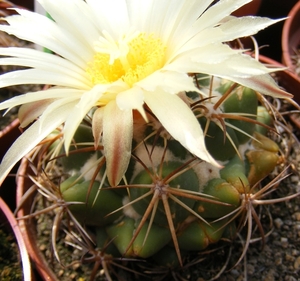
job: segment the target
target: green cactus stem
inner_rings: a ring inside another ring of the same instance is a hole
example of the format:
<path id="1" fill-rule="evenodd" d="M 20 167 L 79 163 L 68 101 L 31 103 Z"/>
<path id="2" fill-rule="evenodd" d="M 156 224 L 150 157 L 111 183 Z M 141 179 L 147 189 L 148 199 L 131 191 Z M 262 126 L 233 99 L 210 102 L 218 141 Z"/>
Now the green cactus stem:
<path id="1" fill-rule="evenodd" d="M 139 221 L 126 217 L 123 220 L 115 224 L 106 227 L 106 231 L 111 239 L 118 249 L 121 254 L 127 257 L 134 257 L 147 258 L 151 256 L 157 252 L 171 241 L 171 237 L 170 230 L 167 228 L 159 226 L 155 224 L 150 225 L 147 221 L 142 227 L 132 244 L 131 241 L 132 237 L 136 229 L 139 224 Z"/>
<path id="2" fill-rule="evenodd" d="M 226 205 L 214 204 L 210 202 L 200 201 L 196 202 L 195 207 L 196 212 L 203 218 L 219 218 L 226 215 L 230 213 L 237 208 L 240 204 L 240 194 L 236 188 L 232 185 L 226 181 L 220 178 L 214 178 L 207 183 L 203 189 L 203 193 L 210 195 L 217 200 L 221 202 L 227 203 Z"/>
<path id="3" fill-rule="evenodd" d="M 94 141 L 93 135 L 90 127 L 84 125 L 80 125 L 76 131 L 75 135 L 73 137 L 73 141 L 70 147 L 70 149 L 68 157 L 62 157 L 61 161 L 63 166 L 66 171 L 75 170 L 79 170 L 95 152 L 94 149 L 91 149 L 92 145 Z M 61 153 L 65 153 L 64 149 Z M 88 149 L 88 151 L 85 150 Z"/>
<path id="4" fill-rule="evenodd" d="M 197 220 L 191 223 L 182 231 L 178 235 L 178 242 L 181 249 L 188 251 L 199 251 L 204 249 L 208 247 L 208 245 L 218 242 L 221 238 L 224 231 L 224 227 L 227 223 L 227 219 L 216 222 L 212 222 L 208 224 L 199 220 Z"/>
<path id="5" fill-rule="evenodd" d="M 280 158 L 278 152 L 279 154 L 279 148 L 277 144 L 273 141 L 267 137 L 256 132 L 253 134 L 254 138 L 251 143 L 255 149 L 247 151 L 246 155 L 249 167 L 248 178 L 250 185 L 255 185 L 272 172 L 273 170 L 279 162 Z"/>
<path id="6" fill-rule="evenodd" d="M 256 119 L 258 102 L 256 92 L 249 88 L 243 87 L 237 87 L 223 103 L 224 112 L 229 113 L 238 113 L 242 116 L 245 116 L 251 119 Z M 239 120 L 237 115 L 237 119 L 229 119 L 227 122 L 231 124 L 242 131 L 236 131 L 236 135 L 241 145 L 249 140 L 249 135 L 251 136 L 255 129 L 255 123 L 247 122 L 243 120 Z M 226 89 L 228 87 L 233 83 L 229 83 L 229 85 L 225 85 Z"/>
<path id="7" fill-rule="evenodd" d="M 62 195 L 63 199 L 67 202 L 76 202 L 76 204 L 70 205 L 69 208 L 76 218 L 81 222 L 87 225 L 103 226 L 113 222 L 119 218 L 122 214 L 122 211 L 113 212 L 121 207 L 122 207 L 122 198 L 118 195 L 110 188 L 104 188 L 103 186 L 99 192 L 100 183 L 96 181 L 93 182 L 89 181 L 81 181 L 75 184 L 70 183 L 68 187 L 66 183 L 62 183 Z M 80 202 L 83 204 L 78 204 Z"/>
<path id="8" fill-rule="evenodd" d="M 239 145 L 239 143 L 235 130 L 225 125 L 225 129 L 219 126 L 217 123 L 209 121 L 206 117 L 202 117 L 198 119 L 198 120 L 201 125 L 203 130 L 207 128 L 206 132 L 205 141 L 206 146 L 210 154 L 216 159 L 221 161 L 225 161 L 232 157 L 236 154 L 236 149 Z M 218 147 L 218 149 L 214 148 Z"/>
<path id="9" fill-rule="evenodd" d="M 199 181 L 197 176 L 193 169 L 189 169 L 179 175 L 169 182 L 164 182 L 164 178 L 180 167 L 183 164 L 179 162 L 169 162 L 164 164 L 162 174 L 158 180 L 152 178 L 152 176 L 145 170 L 140 173 L 134 178 L 132 182 L 133 184 L 148 185 L 148 187 L 132 188 L 130 190 L 131 199 L 132 201 L 141 197 L 150 191 L 150 195 L 154 193 L 157 188 L 166 189 L 165 191 L 167 194 L 169 188 L 181 190 L 183 189 L 192 191 L 197 192 L 199 191 Z M 168 200 L 173 221 L 175 225 L 179 222 L 183 221 L 189 214 L 188 210 L 172 200 Z M 168 221 L 166 217 L 165 210 L 162 202 L 159 202 L 156 211 L 154 218 L 154 222 L 160 225 L 164 226 L 168 226 Z M 148 196 L 140 200 L 133 204 L 133 208 L 141 215 L 143 215 L 148 207 L 152 197 Z M 192 209 L 195 203 L 195 200 L 188 198 L 183 197 L 179 200 L 185 205 Z M 161 185 L 159 188 L 159 184 Z"/>
<path id="10" fill-rule="evenodd" d="M 242 159 L 237 155 L 235 155 L 232 159 L 231 158 L 221 171 L 220 169 L 220 174 L 221 178 L 225 180 L 237 189 L 239 193 L 243 194 L 244 192 L 248 192 L 250 189 L 250 185 L 248 179 L 246 175 L 245 165 Z"/>
<path id="11" fill-rule="evenodd" d="M 263 106 L 258 106 L 257 111 L 257 121 L 268 126 L 271 126 L 273 122 L 273 120 L 272 115 L 270 115 L 267 109 Z M 255 130 L 257 132 L 263 135 L 266 135 L 268 131 L 269 130 L 265 127 L 261 126 L 262 125 L 257 124 Z"/>

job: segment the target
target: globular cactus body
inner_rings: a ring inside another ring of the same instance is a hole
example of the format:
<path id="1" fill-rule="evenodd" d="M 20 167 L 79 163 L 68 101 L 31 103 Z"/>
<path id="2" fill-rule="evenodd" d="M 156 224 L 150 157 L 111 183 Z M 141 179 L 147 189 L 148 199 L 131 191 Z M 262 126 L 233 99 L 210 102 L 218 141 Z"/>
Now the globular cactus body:
<path id="1" fill-rule="evenodd" d="M 165 183 L 159 179 L 155 183 L 147 171 L 142 171 L 133 179 L 132 184 L 138 184 L 153 185 L 148 188 L 131 188 L 130 193 L 130 197 L 132 201 L 139 198 L 149 191 L 149 189 L 157 190 L 157 192 L 163 193 L 165 188 L 167 193 L 168 186 L 174 188 L 188 190 L 196 192 L 200 191 L 199 190 L 199 185 L 197 175 L 191 168 L 183 173 L 178 177 L 168 183 Z M 169 205 L 173 220 L 175 225 L 176 225 L 186 219 L 190 212 L 177 203 L 170 200 Z M 165 211 L 162 202 L 159 202 L 156 211 L 154 218 L 154 222 L 159 225 L 166 226 L 168 225 L 167 219 L 165 215 Z M 142 216 L 145 212 L 151 200 L 149 196 L 140 200 L 133 204 L 134 209 Z M 181 166 L 183 163 L 175 162 L 168 162 L 163 168 L 162 179 L 170 173 Z M 181 198 L 182 203 L 190 208 L 194 208 L 195 200 L 188 198 Z"/>
<path id="2" fill-rule="evenodd" d="M 63 160 L 66 170 L 77 171 L 76 175 L 71 176 L 61 184 L 61 190 L 64 200 L 80 202 L 83 204 L 71 204 L 69 208 L 78 220 L 88 226 L 97 226 L 98 246 L 115 256 L 146 259 L 155 263 L 172 266 L 182 265 L 182 256 L 188 255 L 189 252 L 200 251 L 222 239 L 234 239 L 237 230 L 235 213 L 241 206 L 246 194 L 253 192 L 252 187 L 270 173 L 278 163 L 280 157 L 277 144 L 266 136 L 267 126 L 271 125 L 272 117 L 264 107 L 259 104 L 258 94 L 250 89 L 228 82 L 217 87 L 216 92 L 221 97 L 212 103 L 213 98 L 203 99 L 191 99 L 191 107 L 198 119 L 199 123 L 205 133 L 205 141 L 210 154 L 222 163 L 223 168 L 216 168 L 195 158 L 175 140 L 168 139 L 155 120 L 151 123 L 141 126 L 138 136 L 145 134 L 143 142 L 133 141 L 137 148 L 124 179 L 118 186 L 110 187 L 105 179 L 105 163 L 97 170 L 99 179 L 86 179 L 85 175 L 79 176 L 81 167 L 71 164 L 75 158 Z M 79 151 L 80 159 L 88 159 L 92 153 Z M 99 152 L 96 157 L 104 157 Z M 205 107 L 214 109 L 213 113 Z M 75 135 L 74 143 L 78 142 Z M 189 98 L 194 95 L 190 93 Z M 80 161 L 82 167 L 84 162 Z"/>
<path id="3" fill-rule="evenodd" d="M 68 202 L 74 202 L 77 204 L 70 204 L 69 208 L 79 221 L 89 225 L 102 226 L 111 223 L 117 219 L 120 215 L 121 211 L 112 214 L 110 213 L 114 211 L 122 206 L 122 198 L 112 190 L 103 188 L 103 189 L 99 191 L 100 183 L 96 181 L 92 183 L 89 181 L 83 181 L 73 184 L 67 187 L 65 182 L 61 185 L 65 188 L 63 188 L 62 195 L 63 199 Z"/>

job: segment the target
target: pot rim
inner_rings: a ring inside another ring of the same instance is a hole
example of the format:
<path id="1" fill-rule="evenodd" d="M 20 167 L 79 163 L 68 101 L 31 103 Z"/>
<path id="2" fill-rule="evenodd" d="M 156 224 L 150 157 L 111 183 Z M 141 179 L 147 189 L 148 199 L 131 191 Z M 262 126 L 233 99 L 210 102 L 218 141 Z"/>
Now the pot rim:
<path id="1" fill-rule="evenodd" d="M 17 242 L 18 248 L 20 253 L 22 264 L 22 268 L 24 281 L 30 281 L 34 280 L 33 278 L 31 265 L 29 257 L 29 254 L 20 228 L 14 214 L 4 200 L 0 197 L 0 210 L 4 215 L 8 222 Z"/>
<path id="2" fill-rule="evenodd" d="M 44 280 L 58 281 L 57 277 L 49 266 L 48 262 L 36 243 L 33 241 L 36 237 L 36 233 L 33 228 L 35 228 L 34 222 L 33 218 L 21 219 L 23 217 L 28 214 L 31 207 L 32 200 L 26 200 L 25 204 L 22 204 L 20 210 L 19 208 L 17 214 L 18 220 L 18 224 L 23 236 L 26 247 L 28 251 L 30 257 L 34 263 L 39 274 L 42 278 Z M 27 190 L 31 185 L 29 178 L 25 176 L 27 172 L 29 163 L 29 159 L 25 156 L 22 160 L 16 177 L 17 189 L 16 193 L 16 197 L 17 207 L 21 204 L 23 196 Z"/>
<path id="3" fill-rule="evenodd" d="M 280 62 L 276 61 L 273 59 L 266 56 L 260 55 L 259 56 L 259 61 L 270 66 L 276 67 L 283 68 L 283 70 L 275 72 L 278 76 L 278 83 L 289 92 L 294 95 L 293 100 L 295 100 L 300 106 L 300 77 L 299 77 L 292 71 Z"/>
<path id="4" fill-rule="evenodd" d="M 300 44 L 300 25 L 299 27 L 300 19 L 300 0 L 298 3 L 294 5 L 292 9 L 291 9 L 285 22 L 282 31 L 282 37 L 281 41 L 282 49 L 282 63 L 289 67 L 289 69 L 293 71 L 295 70 L 295 66 L 292 61 L 291 56 L 295 50 Z"/>

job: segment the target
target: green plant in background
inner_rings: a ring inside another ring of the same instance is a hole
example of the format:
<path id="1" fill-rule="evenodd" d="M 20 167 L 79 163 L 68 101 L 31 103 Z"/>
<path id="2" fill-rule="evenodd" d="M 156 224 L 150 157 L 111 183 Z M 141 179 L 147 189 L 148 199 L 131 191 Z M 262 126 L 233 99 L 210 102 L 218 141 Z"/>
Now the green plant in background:
<path id="1" fill-rule="evenodd" d="M 51 243 L 57 260 L 64 263 L 55 244 L 61 228 L 83 252 L 82 262 L 94 262 L 91 279 L 97 276 L 99 268 L 103 268 L 107 279 L 125 269 L 130 274 L 144 274 L 143 266 L 149 268 L 162 267 L 172 271 L 185 266 L 192 256 L 221 241 L 233 241 L 247 223 L 246 244 L 239 260 L 244 256 L 251 239 L 253 220 L 257 225 L 263 240 L 264 234 L 255 206 L 286 200 L 297 195 L 268 201 L 263 198 L 286 174 L 286 165 L 279 146 L 272 138 L 281 119 L 271 100 L 282 98 L 291 103 L 291 95 L 279 88 L 268 73 L 279 69 L 268 68 L 241 50 L 232 49 L 227 42 L 252 34 L 278 21 L 256 17 L 235 18 L 229 15 L 249 0 L 224 0 L 214 4 L 212 0 L 194 1 L 148 1 L 132 0 L 128 1 L 66 0 L 61 1 L 39 0 L 52 19 L 30 12 L 17 9 L 18 15 L 6 18 L 8 25 L 1 25 L 0 30 L 41 45 L 54 53 L 48 53 L 22 48 L 0 48 L 0 64 L 24 66 L 28 69 L 3 74 L 0 78 L 1 87 L 25 83 L 47 84 L 52 86 L 44 90 L 25 94 L 1 103 L 0 109 L 9 109 L 20 104 L 19 116 L 21 127 L 27 128 L 6 154 L 0 166 L 0 179 L 4 179 L 14 164 L 28 153 L 33 173 L 26 174 L 34 184 L 24 196 L 24 201 L 36 191 L 46 199 L 46 206 L 40 210 L 35 210 L 23 219 L 54 211 Z M 266 184 L 261 183 L 275 169 L 279 170 L 277 177 Z"/>

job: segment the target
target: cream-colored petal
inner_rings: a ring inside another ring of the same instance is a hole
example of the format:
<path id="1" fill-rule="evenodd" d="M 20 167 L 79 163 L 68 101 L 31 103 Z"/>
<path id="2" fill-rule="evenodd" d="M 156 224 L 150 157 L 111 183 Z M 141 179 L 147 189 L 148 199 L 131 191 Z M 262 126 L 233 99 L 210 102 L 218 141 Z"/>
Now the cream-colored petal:
<path id="1" fill-rule="evenodd" d="M 90 15 L 93 19 L 96 24 L 99 31 L 102 32 L 103 30 L 107 31 L 117 42 L 130 28 L 130 20 L 128 16 L 127 8 L 127 4 L 125 0 L 117 0 L 113 1 L 109 0 L 104 0 L 100 1 L 96 0 L 86 0 L 91 9 L 91 13 Z"/>
<path id="2" fill-rule="evenodd" d="M 75 98 L 72 96 L 66 96 L 68 97 L 53 100 L 53 102 L 48 105 L 43 112 L 39 119 L 40 123 L 40 130 L 41 132 L 43 125 L 44 127 L 44 120 L 47 120 L 48 115 L 51 115 L 52 112 L 62 107 L 65 107 L 65 105 L 70 104 L 68 105 L 73 104 L 76 102 L 78 102 L 78 100 L 75 96 Z M 68 110 L 69 112 L 73 110 L 73 108 L 68 108 Z"/>
<path id="3" fill-rule="evenodd" d="M 205 29 L 209 27 L 213 27 L 217 25 L 220 21 L 229 15 L 240 7 L 252 1 L 253 0 L 223 0 L 218 2 L 204 12 L 194 25 L 194 27 L 200 31 Z M 196 34 L 190 34 L 191 37 Z"/>
<path id="4" fill-rule="evenodd" d="M 191 110 L 184 101 L 183 101 L 176 95 L 171 95 L 162 91 L 156 91 L 154 92 L 149 92 L 145 93 L 145 101 L 154 114 L 165 128 L 175 140 L 179 141 L 183 146 L 193 154 L 201 159 L 210 163 L 216 166 L 220 166 L 212 157 L 207 150 L 205 145 L 203 133 L 199 123 Z"/>
<path id="5" fill-rule="evenodd" d="M 116 98 L 116 102 L 118 106 L 121 110 L 126 110 L 130 109 L 131 110 L 135 109 L 138 110 L 145 120 L 147 120 L 146 114 L 143 107 L 144 102 L 144 98 L 143 91 L 141 88 L 137 87 L 133 87 L 129 89 L 118 94 Z"/>
<path id="6" fill-rule="evenodd" d="M 18 116 L 20 123 L 20 127 L 24 128 L 27 126 L 41 115 L 53 101 L 53 99 L 49 99 L 45 100 L 40 100 L 40 101 L 23 104 L 20 108 L 18 112 Z"/>
<path id="7" fill-rule="evenodd" d="M 260 75 L 275 71 L 282 70 L 282 68 L 268 68 L 250 56 L 239 51 L 230 49 L 229 47 L 221 44 L 212 44 L 209 48 L 205 47 L 189 52 L 177 58 L 171 63 L 163 68 L 166 69 L 176 71 L 184 71 L 188 73 L 203 73 L 223 77 L 237 77 L 246 78 L 251 76 Z"/>
<path id="8" fill-rule="evenodd" d="M 0 76 L 0 88 L 9 86 L 27 84 L 56 85 L 64 87 L 67 87 L 75 89 L 80 89 L 82 90 L 87 89 L 87 85 L 83 83 L 75 78 L 66 75 L 62 75 L 58 73 L 46 70 L 34 69 L 27 69 L 23 70 L 19 70 L 6 73 Z"/>
<path id="9" fill-rule="evenodd" d="M 104 107 L 103 130 L 103 136 L 104 154 L 106 158 L 106 163 L 107 175 L 110 185 L 114 186 L 118 185 L 125 173 L 128 167 L 131 156 L 132 141 L 133 133 L 133 121 L 132 110 L 129 109 L 125 110 L 120 110 L 115 101 L 112 101 Z"/>
<path id="10" fill-rule="evenodd" d="M 223 33 L 223 37 L 219 39 L 223 42 L 227 41 L 231 41 L 237 38 L 246 37 L 251 35 L 255 35 L 258 31 L 265 29 L 267 27 L 283 20 L 285 19 L 281 19 L 283 18 L 274 20 L 269 18 L 264 17 L 244 16 L 246 17 L 242 17 L 236 18 L 234 17 L 222 24 L 221 24 L 219 28 L 221 29 Z"/>
<path id="11" fill-rule="evenodd" d="M 75 35 L 78 40 L 88 49 L 93 50 L 93 46 L 95 41 L 99 35 L 96 25 L 91 16 L 92 11 L 88 5 L 84 1 L 80 0 L 76 0 L 68 1 L 70 0 L 50 1 L 38 0 L 44 8 L 51 16 L 56 23 L 62 28 L 69 31 L 69 33 Z"/>
<path id="12" fill-rule="evenodd" d="M 204 46 L 208 49 L 210 49 L 209 44 L 226 42 L 231 41 L 237 38 L 243 37 L 255 34 L 260 30 L 265 28 L 270 25 L 274 24 L 283 19 L 274 20 L 266 18 L 249 16 L 240 18 L 230 17 L 228 16 L 232 11 L 245 4 L 250 1 L 244 0 L 229 0 L 227 1 L 221 1 L 208 9 L 194 24 L 187 26 L 183 34 L 179 37 L 176 38 L 177 42 L 173 43 L 171 47 L 172 53 L 168 52 L 167 61 L 171 61 L 178 55 L 190 50 Z M 181 40 L 178 42 L 178 38 Z"/>
<path id="13" fill-rule="evenodd" d="M 34 59 L 12 58 L 4 58 L 0 59 L 0 65 L 5 65 L 30 67 L 34 68 L 37 72 L 40 71 L 47 71 L 48 73 L 52 73 L 52 76 L 58 75 L 62 77 L 65 77 L 65 79 L 71 79 L 75 81 L 77 80 L 77 86 L 80 82 L 82 84 L 81 88 L 87 88 L 92 86 L 90 85 L 92 85 L 90 80 L 84 72 L 80 74 L 69 70 L 58 64 L 51 62 L 52 57 L 56 57 L 54 56 L 50 57 L 46 60 L 42 61 L 38 61 Z"/>
<path id="14" fill-rule="evenodd" d="M 210 50 L 211 46 L 218 45 L 223 45 L 221 39 L 223 35 L 222 31 L 218 28 L 213 28 L 215 29 L 207 29 L 203 31 L 189 40 L 189 41 L 182 45 L 177 45 L 176 51 L 175 51 L 171 54 L 168 56 L 166 64 L 175 61 L 178 57 L 189 56 L 189 52 L 197 52 L 195 53 L 201 54 L 201 50 L 206 50 L 206 49 Z"/>
<path id="15" fill-rule="evenodd" d="M 175 5 L 171 0 L 171 4 L 172 10 L 171 8 L 167 17 L 166 11 L 161 10 L 162 16 L 164 19 L 164 29 L 171 35 L 175 38 L 181 38 L 184 42 L 187 34 L 187 30 L 193 29 L 195 23 L 199 17 L 207 8 L 214 0 L 202 0 L 201 3 L 197 0 L 189 1 L 184 1 L 178 0 L 176 4 L 176 14 L 173 10 Z M 169 28 L 172 27 L 172 30 Z M 180 42 L 176 42 L 177 44 Z"/>
<path id="16" fill-rule="evenodd" d="M 93 115 L 92 120 L 92 129 L 94 140 L 94 144 L 95 148 L 97 148 L 100 142 L 103 130 L 103 123 L 104 107 L 99 107 L 101 108 L 96 109 Z"/>
<path id="17" fill-rule="evenodd" d="M 177 0 L 175 4 L 172 0 L 169 9 L 160 9 L 159 14 L 162 18 L 162 25 L 158 31 L 163 41 L 168 46 L 167 53 L 168 57 L 183 45 L 190 41 L 193 36 L 200 31 L 194 31 L 193 26 L 197 19 L 207 8 L 214 0 L 202 0 L 201 3 L 197 0 L 185 1 Z M 154 32 L 158 32 L 155 29 Z M 190 32 L 188 31 L 193 30 Z"/>
<path id="18" fill-rule="evenodd" d="M 146 0 L 144 1 L 132 0 L 127 2 L 128 8 L 128 12 L 130 16 L 130 22 L 133 27 L 142 32 L 153 33 L 160 37 L 160 32 L 161 24 L 163 20 L 162 15 L 162 11 L 168 10 L 172 3 L 169 1 L 160 1 Z M 173 0 L 174 7 L 178 6 L 178 0 Z M 179 3 L 180 7 L 182 5 Z"/>
<path id="19" fill-rule="evenodd" d="M 179 65 L 180 64 L 176 64 L 174 68 L 170 65 L 166 66 L 165 68 L 160 71 L 157 71 L 140 81 L 135 84 L 149 92 L 156 91 L 157 88 L 163 89 L 166 93 L 167 92 L 171 94 L 176 94 L 182 91 L 198 91 L 193 81 L 193 78 L 187 75 L 187 72 L 181 71 Z M 169 68 L 172 71 L 168 71 Z"/>
<path id="20" fill-rule="evenodd" d="M 271 96 L 279 98 L 291 98 L 294 96 L 293 95 L 280 88 L 279 87 L 278 85 L 270 75 L 266 74 L 264 75 L 255 76 L 248 78 L 235 78 L 231 80 L 235 82 L 250 88 L 261 93 L 262 94 Z"/>
<path id="21" fill-rule="evenodd" d="M 84 91 L 75 89 L 63 88 L 52 88 L 44 90 L 29 93 L 14 97 L 1 103 L 0 104 L 0 110 L 6 109 L 10 109 L 16 106 L 28 103 L 40 101 L 47 99 L 51 99 L 62 98 L 66 97 L 71 96 L 75 99 L 79 100 Z M 0 80 L 1 82 L 1 77 Z"/>
<path id="22" fill-rule="evenodd" d="M 68 153 L 71 142 L 75 132 L 85 116 L 92 109 L 103 94 L 109 87 L 111 85 L 98 85 L 89 91 L 84 93 L 78 103 L 74 107 L 67 118 L 65 124 L 63 131 L 64 135 L 64 141 L 65 151 Z"/>
<path id="23" fill-rule="evenodd" d="M 175 71 L 177 69 L 183 70 L 187 72 L 205 73 L 227 79 L 253 89 L 263 94 L 281 98 L 289 98 L 293 96 L 279 88 L 277 84 L 274 80 L 268 73 L 283 70 L 283 68 L 268 68 L 264 65 L 248 55 L 243 54 L 239 54 L 229 49 L 228 47 L 223 47 L 219 48 L 216 45 L 216 48 L 211 48 L 212 51 L 220 50 L 217 52 L 213 52 L 207 64 L 204 57 L 209 56 L 210 50 L 205 51 L 200 55 L 196 55 L 192 58 L 195 62 L 190 61 L 187 57 L 183 57 L 176 60 L 164 68 Z M 215 63 L 213 63 L 214 54 L 216 56 Z M 224 57 L 222 61 L 222 53 Z M 228 52 L 225 51 L 228 48 Z"/>
<path id="24" fill-rule="evenodd" d="M 40 121 L 38 120 L 25 131 L 12 145 L 7 152 L 2 160 L 0 167 L 0 186 L 3 181 L 15 164 L 34 148 L 37 145 L 54 130 L 65 121 L 71 107 L 76 104 L 69 104 L 59 108 L 55 111 L 51 112 L 44 121 L 44 125 L 41 132 L 39 129 L 40 127 Z"/>
<path id="25" fill-rule="evenodd" d="M 44 62 L 46 60 L 49 64 L 54 63 L 58 64 L 66 68 L 79 73 L 83 73 L 83 68 L 79 67 L 75 63 L 71 61 L 56 55 L 35 49 L 19 47 L 0 47 L 0 52 L 1 56 L 7 56 L 12 57 L 25 58 L 35 60 L 40 62 Z"/>
<path id="26" fill-rule="evenodd" d="M 21 48 L 11 47 L 7 48 L 0 48 L 0 56 L 9 56 L 13 58 L 0 58 L 0 65 L 16 65 L 35 68 L 45 70 L 61 73 L 63 75 L 69 76 L 74 78 L 80 81 L 88 87 L 91 87 L 90 79 L 87 74 L 85 69 L 79 67 L 71 61 L 65 59 L 59 56 L 28 48 Z"/>
<path id="27" fill-rule="evenodd" d="M 60 27 L 52 20 L 44 16 L 29 11 L 17 9 L 17 10 L 21 15 L 10 16 L 5 18 L 9 25 L 0 25 L 0 30 L 16 36 L 21 39 L 26 40 L 47 48 L 78 65 L 83 68 L 86 67 L 86 60 L 90 60 L 92 58 L 93 54 L 92 50 L 88 50 L 76 37 L 76 31 L 72 34 Z"/>

